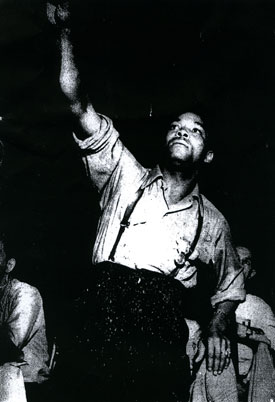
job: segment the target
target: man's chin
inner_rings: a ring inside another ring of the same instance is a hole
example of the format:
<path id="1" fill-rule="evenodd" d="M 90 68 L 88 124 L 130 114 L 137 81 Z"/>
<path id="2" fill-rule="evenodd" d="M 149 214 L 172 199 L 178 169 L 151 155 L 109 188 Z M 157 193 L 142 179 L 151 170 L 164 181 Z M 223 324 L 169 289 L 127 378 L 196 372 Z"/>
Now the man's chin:
<path id="1" fill-rule="evenodd" d="M 168 166 L 170 166 L 172 168 L 182 170 L 182 169 L 191 168 L 193 164 L 193 162 L 189 157 L 185 158 L 180 158 L 175 156 L 173 157 L 168 158 L 167 163 L 168 161 Z"/>
<path id="2" fill-rule="evenodd" d="M 168 170 L 175 171 L 182 171 L 187 169 L 189 170 L 194 168 L 194 164 L 191 155 L 187 154 L 181 154 L 171 153 L 166 151 L 165 153 L 164 151 L 162 162 Z"/>

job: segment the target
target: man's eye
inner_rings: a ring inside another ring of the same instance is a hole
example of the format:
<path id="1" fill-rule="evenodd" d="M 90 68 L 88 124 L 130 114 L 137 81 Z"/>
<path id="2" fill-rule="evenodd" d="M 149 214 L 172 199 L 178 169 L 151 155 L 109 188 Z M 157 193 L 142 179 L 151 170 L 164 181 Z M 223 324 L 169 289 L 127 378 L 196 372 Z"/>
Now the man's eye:
<path id="1" fill-rule="evenodd" d="M 195 127 L 195 128 L 192 129 L 192 131 L 193 133 L 202 135 L 202 131 L 199 129 Z"/>

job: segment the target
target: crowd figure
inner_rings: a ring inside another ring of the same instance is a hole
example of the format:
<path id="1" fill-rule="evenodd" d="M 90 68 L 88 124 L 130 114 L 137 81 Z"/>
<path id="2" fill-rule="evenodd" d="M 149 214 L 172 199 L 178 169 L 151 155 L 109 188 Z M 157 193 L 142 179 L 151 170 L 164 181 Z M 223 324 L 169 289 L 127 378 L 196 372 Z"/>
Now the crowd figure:
<path id="1" fill-rule="evenodd" d="M 64 401 L 123 402 L 268 402 L 275 400 L 275 317 L 269 305 L 257 295 L 246 293 L 247 282 L 257 273 L 251 263 L 251 251 L 244 247 L 234 245 L 227 220 L 199 190 L 199 172 L 214 159 L 206 116 L 196 110 L 186 110 L 174 119 L 167 133 L 158 165 L 151 169 L 143 167 L 122 142 L 110 118 L 96 112 L 83 87 L 71 37 L 70 11 L 67 2 L 57 6 L 47 3 L 48 20 L 57 28 L 60 70 L 59 83 L 74 119 L 73 138 L 81 153 L 88 177 L 99 194 L 100 214 L 87 287 L 72 304 L 70 319 L 75 329 L 68 335 L 68 346 L 60 355 L 54 369 L 54 357 L 48 346 L 42 298 L 37 288 L 11 277 L 16 264 L 11 242 L 3 233 L 0 238 L 0 402 Z M 63 339 L 57 338 L 62 347 Z"/>
<path id="2" fill-rule="evenodd" d="M 12 272 L 16 264 L 16 260 L 12 251 L 12 242 L 7 235 L 2 233 L 0 239 L 0 356 L 0 398 L 1 402 L 21 402 L 39 400 L 40 391 L 38 387 L 49 379 L 50 369 L 43 303 L 41 296 L 38 289 L 26 283 L 13 278 Z"/>

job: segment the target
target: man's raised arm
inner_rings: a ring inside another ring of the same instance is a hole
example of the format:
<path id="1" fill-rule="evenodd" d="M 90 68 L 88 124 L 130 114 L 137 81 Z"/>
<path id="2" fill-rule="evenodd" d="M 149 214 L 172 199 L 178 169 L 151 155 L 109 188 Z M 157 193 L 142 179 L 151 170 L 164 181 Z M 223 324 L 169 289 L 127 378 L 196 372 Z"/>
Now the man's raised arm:
<path id="1" fill-rule="evenodd" d="M 83 134 L 89 136 L 98 131 L 101 124 L 101 118 L 95 111 L 86 94 L 82 94 L 80 90 L 80 81 L 79 72 L 75 61 L 71 39 L 70 15 L 68 2 L 64 2 L 55 7 L 52 3 L 47 3 L 47 13 L 49 21 L 57 26 L 59 33 L 59 37 L 61 57 L 60 75 L 59 80 L 61 89 L 68 100 L 72 113 L 76 116 L 83 130 Z"/>
<path id="2" fill-rule="evenodd" d="M 104 188 L 117 166 L 118 173 L 112 188 L 119 182 L 126 185 L 125 181 L 129 180 L 133 181 L 136 177 L 138 178 L 144 174 L 143 168 L 138 163 L 131 153 L 124 147 L 119 138 L 119 134 L 114 128 L 111 120 L 105 116 L 97 114 L 92 105 L 88 100 L 88 95 L 81 83 L 80 75 L 74 55 L 73 46 L 71 39 L 71 29 L 69 8 L 67 2 L 63 2 L 62 5 L 55 6 L 47 2 L 47 14 L 49 21 L 57 27 L 58 32 L 60 55 L 60 73 L 59 80 L 61 89 L 68 101 L 72 113 L 75 117 L 77 121 L 76 130 L 74 133 L 74 139 L 79 148 L 83 151 L 82 156 L 87 174 L 95 187 L 100 191 Z"/>

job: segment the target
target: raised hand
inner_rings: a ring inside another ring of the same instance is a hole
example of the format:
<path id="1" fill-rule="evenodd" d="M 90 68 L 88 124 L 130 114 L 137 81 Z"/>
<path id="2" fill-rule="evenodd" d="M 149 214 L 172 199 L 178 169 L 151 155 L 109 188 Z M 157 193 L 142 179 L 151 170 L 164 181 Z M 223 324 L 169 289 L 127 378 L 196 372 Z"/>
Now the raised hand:
<path id="1" fill-rule="evenodd" d="M 64 1 L 62 2 L 61 2 L 56 5 L 50 2 L 47 2 L 46 8 L 47 14 L 48 19 L 51 24 L 63 27 L 65 23 L 68 23 L 70 15 L 69 7 L 69 3 L 68 1 Z"/>
<path id="2" fill-rule="evenodd" d="M 79 96 L 79 75 L 77 66 L 74 59 L 73 48 L 70 36 L 70 24 L 69 22 L 70 18 L 69 1 L 62 1 L 56 5 L 50 2 L 47 2 L 47 15 L 49 22 L 59 28 L 58 31 L 59 46 L 61 51 L 61 64 L 59 82 L 62 91 L 69 101 L 73 113 L 80 115 L 81 113 L 80 101 Z"/>
<path id="3" fill-rule="evenodd" d="M 74 56 L 74 51 L 71 36 L 70 11 L 69 2 L 67 1 L 61 1 L 56 4 L 47 1 L 47 16 L 50 23 L 57 27 L 57 32 L 60 55 L 60 70 L 59 81 L 61 90 L 67 99 L 72 113 L 78 118 L 80 125 L 83 129 L 82 131 L 83 137 L 91 135 L 99 129 L 101 122 L 100 118 L 95 111 L 92 105 L 88 100 L 88 97 L 85 91 L 80 92 L 80 77 L 77 62 Z"/>

